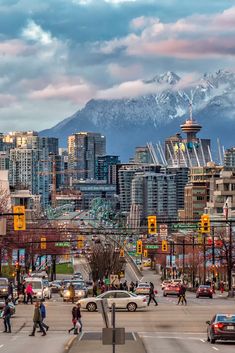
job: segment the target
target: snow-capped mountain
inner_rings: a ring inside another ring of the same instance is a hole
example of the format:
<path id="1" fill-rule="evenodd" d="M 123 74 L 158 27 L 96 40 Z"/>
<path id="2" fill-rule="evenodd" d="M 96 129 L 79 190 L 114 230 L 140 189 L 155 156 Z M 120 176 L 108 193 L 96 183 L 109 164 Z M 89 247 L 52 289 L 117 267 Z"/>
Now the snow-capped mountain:
<path id="1" fill-rule="evenodd" d="M 156 77 L 143 83 L 153 85 L 153 93 L 135 98 L 131 98 L 117 99 L 93 99 L 88 102 L 85 107 L 52 128 L 41 132 L 41 136 L 52 136 L 59 137 L 61 145 L 66 146 L 68 135 L 81 131 L 87 131 L 100 132 L 107 137 L 107 153 L 120 155 L 122 161 L 133 155 L 135 147 L 144 145 L 149 141 L 156 142 L 180 131 L 180 124 L 189 116 L 189 103 L 193 101 L 193 115 L 203 127 L 200 137 L 206 137 L 215 140 L 218 136 L 226 147 L 235 146 L 234 134 L 235 128 L 235 73 L 220 70 L 213 74 L 206 74 L 195 82 L 187 83 L 172 71 Z M 156 85 L 156 92 L 154 92 L 154 85 Z"/>

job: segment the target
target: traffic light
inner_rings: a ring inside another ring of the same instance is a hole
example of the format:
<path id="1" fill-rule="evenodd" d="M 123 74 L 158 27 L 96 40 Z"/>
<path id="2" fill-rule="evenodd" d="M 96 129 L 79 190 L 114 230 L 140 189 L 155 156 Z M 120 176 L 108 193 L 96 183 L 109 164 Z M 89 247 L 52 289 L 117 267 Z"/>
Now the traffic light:
<path id="1" fill-rule="evenodd" d="M 20 213 L 23 215 L 14 215 L 14 229 L 15 231 L 20 230 L 26 230 L 26 222 L 25 211 L 25 207 L 23 206 L 13 206 L 13 213 Z"/>
<path id="2" fill-rule="evenodd" d="M 45 250 L 47 247 L 46 241 L 46 237 L 41 237 L 41 241 L 40 246 L 41 250 Z"/>
<path id="3" fill-rule="evenodd" d="M 208 214 L 203 214 L 201 217 L 201 233 L 204 234 L 209 234 L 210 232 L 210 218 Z"/>
<path id="4" fill-rule="evenodd" d="M 152 235 L 157 233 L 157 220 L 156 216 L 148 216 L 148 234 Z"/>
<path id="5" fill-rule="evenodd" d="M 120 257 L 124 257 L 125 255 L 124 249 L 120 249 Z"/>
<path id="6" fill-rule="evenodd" d="M 18 271 L 20 267 L 19 262 L 16 262 L 15 265 L 15 269 Z"/>
<path id="7" fill-rule="evenodd" d="M 84 248 L 84 237 L 83 236 L 79 236 L 77 241 L 77 245 L 78 249 L 80 249 Z"/>
<path id="8" fill-rule="evenodd" d="M 144 251 L 144 257 L 148 257 L 148 250 L 146 248 Z"/>
<path id="9" fill-rule="evenodd" d="M 167 252 L 168 248 L 168 245 L 166 240 L 162 240 L 162 252 Z"/>
<path id="10" fill-rule="evenodd" d="M 137 243 L 137 247 L 136 245 L 137 252 L 136 250 L 137 254 L 141 255 L 143 251 L 143 245 L 141 240 L 138 240 Z"/>

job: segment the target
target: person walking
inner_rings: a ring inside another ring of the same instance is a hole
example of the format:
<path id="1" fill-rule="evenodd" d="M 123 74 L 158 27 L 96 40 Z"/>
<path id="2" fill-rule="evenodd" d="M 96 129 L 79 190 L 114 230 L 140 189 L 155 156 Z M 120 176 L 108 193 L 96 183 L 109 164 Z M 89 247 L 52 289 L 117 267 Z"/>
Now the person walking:
<path id="1" fill-rule="evenodd" d="M 25 290 L 27 298 L 26 303 L 27 305 L 30 299 L 31 304 L 33 304 L 33 291 L 32 284 L 30 283 L 26 286 L 26 290 Z"/>
<path id="2" fill-rule="evenodd" d="M 8 285 L 8 297 L 11 297 L 13 300 L 13 284 L 11 280 Z"/>
<path id="3" fill-rule="evenodd" d="M 180 303 L 180 301 L 182 306 L 184 304 L 187 305 L 186 294 L 186 287 L 182 284 L 180 287 L 179 293 L 179 297 L 177 305 L 181 304 Z"/>
<path id="4" fill-rule="evenodd" d="M 81 332 L 82 328 L 81 316 L 80 307 L 81 307 L 80 304 L 78 304 L 72 308 L 72 319 L 73 327 L 68 330 L 69 335 L 72 330 L 75 333 L 73 334 L 78 334 L 78 327 L 80 332 Z"/>
<path id="5" fill-rule="evenodd" d="M 42 318 L 40 309 L 40 305 L 39 302 L 36 302 L 35 305 L 33 319 L 33 328 L 32 333 L 28 336 L 35 336 L 35 332 L 38 325 L 40 329 L 40 332 L 42 332 L 42 336 L 45 336 L 46 334 L 44 327 L 42 325 Z"/>
<path id="6" fill-rule="evenodd" d="M 9 305 L 9 301 L 7 300 L 6 299 L 5 304 L 3 311 L 4 328 L 4 331 L 3 332 L 7 333 L 11 333 L 11 324 L 10 320 L 11 316 L 11 309 Z"/>
<path id="7" fill-rule="evenodd" d="M 41 299 L 40 302 L 40 306 L 39 306 L 41 314 L 41 320 L 42 318 L 41 323 L 43 327 L 44 327 L 47 332 L 49 328 L 49 326 L 44 323 L 45 317 L 46 319 L 46 308 L 43 302 L 44 302 L 44 299 Z M 38 332 L 42 332 L 40 329 Z"/>
<path id="8" fill-rule="evenodd" d="M 149 297 L 148 304 L 147 304 L 149 307 L 151 300 L 152 302 L 152 299 L 155 304 L 156 307 L 158 304 L 156 300 L 155 295 L 154 286 L 152 282 L 150 282 Z"/>
<path id="9" fill-rule="evenodd" d="M 82 325 L 83 327 L 81 317 L 82 317 L 81 314 L 81 304 L 79 303 L 77 303 L 77 307 L 76 316 L 77 322 L 79 323 L 80 329 L 79 327 L 79 332 L 82 332 Z M 75 330 L 75 334 L 79 333 L 78 332 L 78 327 L 76 326 Z"/>
<path id="10" fill-rule="evenodd" d="M 126 279 L 123 284 L 123 290 L 124 290 L 128 291 L 128 287 Z"/>
<path id="11" fill-rule="evenodd" d="M 71 283 L 73 282 L 71 282 L 68 288 L 68 289 L 70 293 L 70 297 L 73 304 L 74 302 L 75 296 L 75 292 L 74 285 Z"/>
<path id="12" fill-rule="evenodd" d="M 96 297 L 97 295 L 97 286 L 96 282 L 94 282 L 92 290 L 93 290 L 93 297 Z"/>
<path id="13" fill-rule="evenodd" d="M 134 283 L 132 280 L 129 287 L 129 291 L 133 293 L 135 288 Z"/>
<path id="14" fill-rule="evenodd" d="M 222 280 L 220 283 L 220 291 L 222 295 L 224 291 L 224 283 Z"/>

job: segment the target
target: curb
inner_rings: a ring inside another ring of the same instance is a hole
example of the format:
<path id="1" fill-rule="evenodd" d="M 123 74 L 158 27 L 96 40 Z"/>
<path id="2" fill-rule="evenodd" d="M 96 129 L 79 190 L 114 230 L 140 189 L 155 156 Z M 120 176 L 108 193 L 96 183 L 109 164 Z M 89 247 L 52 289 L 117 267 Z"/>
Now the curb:
<path id="1" fill-rule="evenodd" d="M 75 336 L 70 338 L 69 338 L 65 345 L 64 350 L 64 352 L 67 352 L 65 353 L 69 352 L 74 342 L 77 338 L 77 336 Z"/>

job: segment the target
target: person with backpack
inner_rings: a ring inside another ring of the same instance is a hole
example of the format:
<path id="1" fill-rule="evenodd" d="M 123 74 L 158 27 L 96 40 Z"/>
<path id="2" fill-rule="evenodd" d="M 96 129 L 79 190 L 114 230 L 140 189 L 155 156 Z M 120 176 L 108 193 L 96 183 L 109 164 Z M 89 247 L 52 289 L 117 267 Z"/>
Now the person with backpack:
<path id="1" fill-rule="evenodd" d="M 7 300 L 6 299 L 5 304 L 3 311 L 4 328 L 4 331 L 3 332 L 7 333 L 11 333 L 11 322 L 10 322 L 12 311 L 11 313 L 11 309 L 9 305 L 9 301 Z"/>

